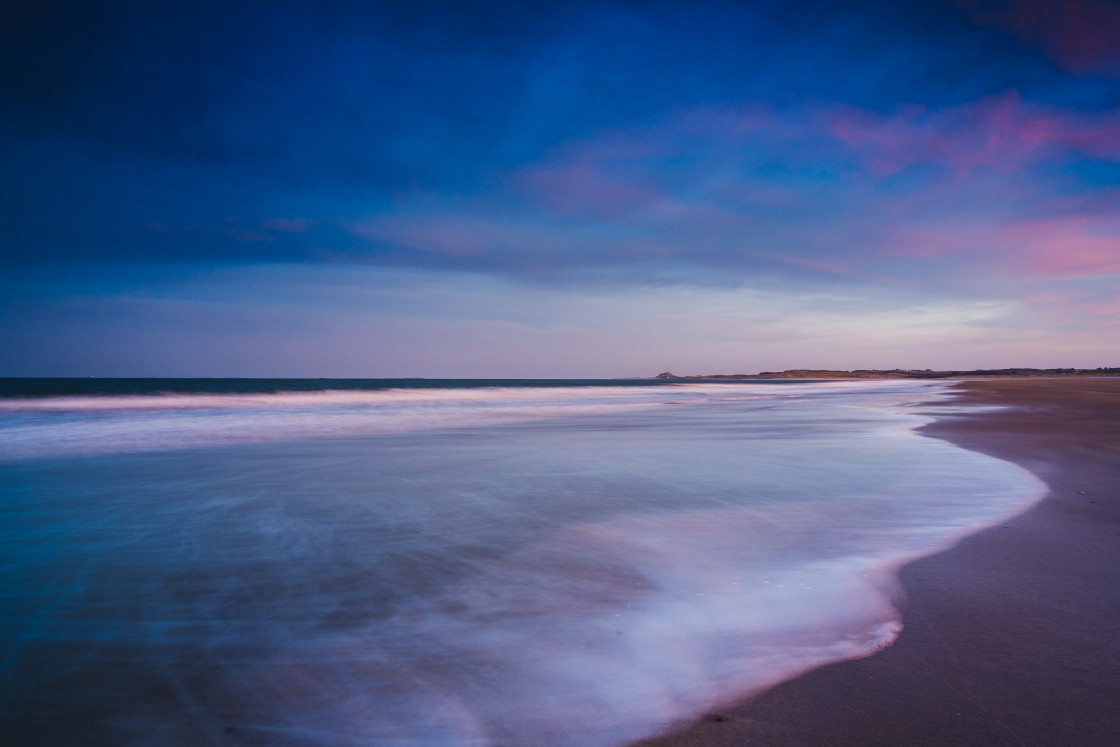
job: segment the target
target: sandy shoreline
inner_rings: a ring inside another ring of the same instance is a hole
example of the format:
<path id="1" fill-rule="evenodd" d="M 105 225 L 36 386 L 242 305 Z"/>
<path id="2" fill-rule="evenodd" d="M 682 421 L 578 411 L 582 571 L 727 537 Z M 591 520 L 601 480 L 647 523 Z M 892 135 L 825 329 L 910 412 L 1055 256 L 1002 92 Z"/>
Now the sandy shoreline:
<path id="1" fill-rule="evenodd" d="M 1010 379 L 960 382 L 961 403 L 1010 405 L 1013 409 L 943 417 L 923 430 L 924 434 L 1020 464 L 1047 482 L 1052 491 L 1037 507 L 996 527 L 966 538 L 952 549 L 907 565 L 899 575 L 907 596 L 901 603 L 906 628 L 893 646 L 869 658 L 826 666 L 746 701 L 714 709 L 711 716 L 674 733 L 640 743 L 644 745 L 787 744 L 809 745 L 886 744 L 1120 744 L 1120 475 L 1120 379 Z"/>

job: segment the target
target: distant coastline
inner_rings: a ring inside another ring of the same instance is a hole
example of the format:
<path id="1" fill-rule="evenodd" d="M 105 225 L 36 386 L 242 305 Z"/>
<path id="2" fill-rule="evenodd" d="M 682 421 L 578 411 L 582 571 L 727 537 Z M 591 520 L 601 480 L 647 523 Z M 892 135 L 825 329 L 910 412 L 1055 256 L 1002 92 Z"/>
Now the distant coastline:
<path id="1" fill-rule="evenodd" d="M 1102 367 L 1094 369 L 1056 368 L 1045 369 L 1023 368 L 963 370 L 899 369 L 882 370 L 876 369 L 838 370 L 816 369 L 791 369 L 779 372 L 761 372 L 757 374 L 708 374 L 679 376 L 668 371 L 658 374 L 651 378 L 678 380 L 747 380 L 792 379 L 823 380 L 844 379 L 935 379 L 981 377 L 987 378 L 1060 377 L 1105 377 L 1120 376 L 1120 367 Z"/>

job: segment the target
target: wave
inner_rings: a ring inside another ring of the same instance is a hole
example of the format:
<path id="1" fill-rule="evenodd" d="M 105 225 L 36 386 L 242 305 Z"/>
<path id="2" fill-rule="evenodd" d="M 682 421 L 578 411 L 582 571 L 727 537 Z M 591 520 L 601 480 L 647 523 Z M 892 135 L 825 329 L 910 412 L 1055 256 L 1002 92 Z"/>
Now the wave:
<path id="1" fill-rule="evenodd" d="M 376 435 L 560 418 L 584 417 L 698 402 L 785 400 L 821 393 L 851 391 L 855 381 L 780 387 L 744 384 L 689 384 L 642 387 L 621 386 L 543 387 L 400 388 L 364 391 L 336 390 L 250 394 L 163 394 L 107 396 L 68 396 L 0 399 L 0 459 L 26 459 L 49 456 L 120 453 L 222 445 Z"/>

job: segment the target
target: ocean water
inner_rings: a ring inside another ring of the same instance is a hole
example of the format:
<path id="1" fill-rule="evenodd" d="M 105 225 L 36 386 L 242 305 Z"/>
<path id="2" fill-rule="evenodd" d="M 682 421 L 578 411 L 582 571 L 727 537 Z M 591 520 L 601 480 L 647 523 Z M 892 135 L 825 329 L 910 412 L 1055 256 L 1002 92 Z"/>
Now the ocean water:
<path id="1" fill-rule="evenodd" d="M 937 382 L 707 383 L 640 385 L 621 382 L 244 382 L 146 383 L 9 383 L 0 395 L 0 736 L 10 743 L 155 744 L 616 744 L 657 733 L 727 702 L 828 662 L 871 654 L 892 642 L 901 630 L 895 572 L 901 564 L 1024 509 L 1041 496 L 1045 486 L 1022 468 L 915 433 L 933 410 L 953 407 L 945 385 Z"/>

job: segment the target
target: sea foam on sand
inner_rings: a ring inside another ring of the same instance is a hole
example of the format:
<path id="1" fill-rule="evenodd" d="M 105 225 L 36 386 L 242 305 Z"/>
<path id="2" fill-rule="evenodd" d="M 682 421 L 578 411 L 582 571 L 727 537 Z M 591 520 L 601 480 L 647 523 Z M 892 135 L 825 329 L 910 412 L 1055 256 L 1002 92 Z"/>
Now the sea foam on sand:
<path id="1" fill-rule="evenodd" d="M 934 552 L 1035 502 L 1045 487 L 1022 468 L 915 433 L 927 419 L 912 404 L 944 398 L 944 386 L 920 381 L 783 385 L 688 385 L 651 388 L 507 389 L 281 395 L 133 402 L 9 403 L 0 423 L 4 501 L 5 645 L 16 652 L 0 672 L 6 687 L 19 683 L 16 708 L 66 708 L 91 715 L 88 730 L 119 742 L 199 743 L 229 728 L 272 741 L 363 744 L 378 741 L 610 744 L 645 736 L 823 663 L 870 654 L 892 642 L 901 628 L 894 571 L 907 559 Z"/>

